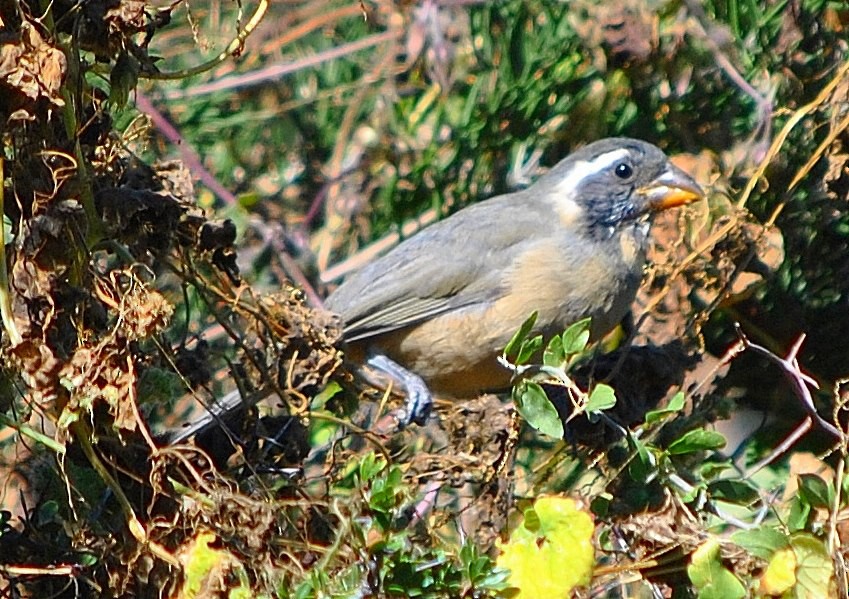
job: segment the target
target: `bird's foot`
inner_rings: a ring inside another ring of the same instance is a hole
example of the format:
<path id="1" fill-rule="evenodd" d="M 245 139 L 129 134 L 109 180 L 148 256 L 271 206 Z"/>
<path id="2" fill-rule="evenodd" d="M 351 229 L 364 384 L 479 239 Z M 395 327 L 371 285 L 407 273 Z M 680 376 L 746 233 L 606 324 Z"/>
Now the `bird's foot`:
<path id="1" fill-rule="evenodd" d="M 372 367 L 386 374 L 401 385 L 404 389 L 407 397 L 405 407 L 399 410 L 396 415 L 400 428 L 404 428 L 413 423 L 420 425 L 425 425 L 431 412 L 433 401 L 432 394 L 424 381 L 421 377 L 398 364 L 383 354 L 374 354 L 368 358 L 367 364 Z"/>

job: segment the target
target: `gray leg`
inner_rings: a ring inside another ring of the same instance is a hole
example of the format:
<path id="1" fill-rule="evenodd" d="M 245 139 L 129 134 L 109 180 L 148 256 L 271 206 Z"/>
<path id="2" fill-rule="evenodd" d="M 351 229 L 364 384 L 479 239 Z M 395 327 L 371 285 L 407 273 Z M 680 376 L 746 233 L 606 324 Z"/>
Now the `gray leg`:
<path id="1" fill-rule="evenodd" d="M 406 406 L 398 416 L 399 423 L 402 428 L 412 423 L 424 425 L 430 413 L 433 401 L 431 392 L 422 378 L 398 364 L 385 355 L 379 354 L 374 354 L 367 359 L 367 365 L 386 374 L 403 387 L 407 395 Z"/>

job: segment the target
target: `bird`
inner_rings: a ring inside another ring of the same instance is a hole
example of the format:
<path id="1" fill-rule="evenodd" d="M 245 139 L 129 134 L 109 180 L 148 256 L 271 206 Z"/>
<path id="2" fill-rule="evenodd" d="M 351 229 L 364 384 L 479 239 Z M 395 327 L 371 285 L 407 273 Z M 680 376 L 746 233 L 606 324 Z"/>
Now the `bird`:
<path id="1" fill-rule="evenodd" d="M 512 372 L 498 362 L 498 356 L 529 315 L 538 313 L 533 332 L 551 337 L 582 318 L 591 317 L 590 339 L 598 340 L 618 325 L 628 314 L 644 275 L 653 214 L 704 198 L 704 191 L 689 175 L 671 163 L 661 148 L 642 140 L 621 137 L 601 139 L 577 149 L 526 188 L 472 204 L 423 229 L 349 276 L 326 299 L 324 307 L 342 318 L 342 335 L 350 359 L 387 375 L 407 392 L 407 402 L 398 419 L 401 426 L 426 423 L 434 397 L 471 399 L 483 393 L 504 390 L 510 387 Z"/>

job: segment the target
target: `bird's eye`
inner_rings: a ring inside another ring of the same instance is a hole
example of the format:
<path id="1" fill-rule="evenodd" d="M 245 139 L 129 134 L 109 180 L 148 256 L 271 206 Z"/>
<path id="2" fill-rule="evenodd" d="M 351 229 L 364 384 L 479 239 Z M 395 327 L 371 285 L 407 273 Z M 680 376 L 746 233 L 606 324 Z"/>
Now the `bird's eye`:
<path id="1" fill-rule="evenodd" d="M 619 163 L 615 168 L 614 172 L 618 177 L 622 179 L 626 179 L 632 176 L 633 170 L 631 166 L 626 163 Z"/>

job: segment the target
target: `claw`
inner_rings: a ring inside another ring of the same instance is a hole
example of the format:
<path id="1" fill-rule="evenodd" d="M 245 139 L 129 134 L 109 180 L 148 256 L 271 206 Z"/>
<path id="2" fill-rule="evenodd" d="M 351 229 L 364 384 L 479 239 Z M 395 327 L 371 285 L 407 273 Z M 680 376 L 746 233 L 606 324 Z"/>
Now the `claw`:
<path id="1" fill-rule="evenodd" d="M 413 423 L 420 425 L 425 425 L 430 414 L 433 402 L 433 396 L 423 379 L 416 374 L 406 369 L 383 354 L 374 354 L 368 358 L 366 364 L 386 374 L 403 387 L 407 397 L 405 407 L 396 414 L 401 430 Z"/>

